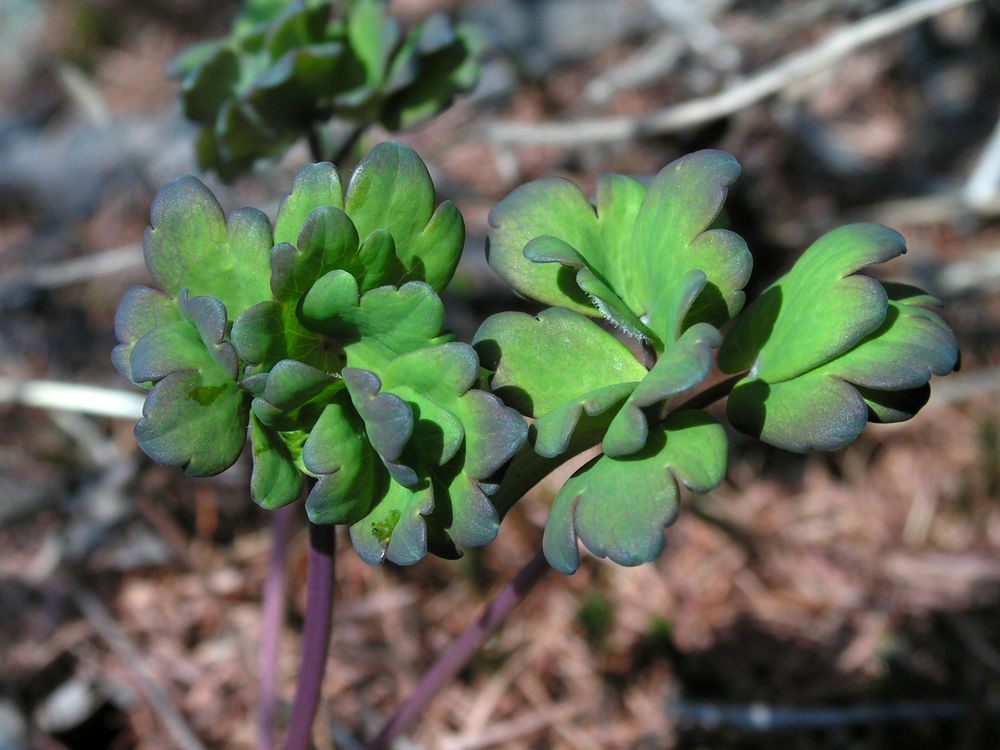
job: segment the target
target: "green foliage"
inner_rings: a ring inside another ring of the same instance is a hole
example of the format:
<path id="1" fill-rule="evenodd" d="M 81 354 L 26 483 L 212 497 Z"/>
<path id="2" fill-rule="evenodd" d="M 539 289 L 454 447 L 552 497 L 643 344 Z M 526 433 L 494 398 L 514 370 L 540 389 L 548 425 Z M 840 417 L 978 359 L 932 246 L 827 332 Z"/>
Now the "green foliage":
<path id="1" fill-rule="evenodd" d="M 148 267 L 163 291 L 138 286 L 127 294 L 115 319 L 119 341 L 112 360 L 134 384 L 151 390 L 135 436 L 151 458 L 201 476 L 220 472 L 237 460 L 250 427 L 253 454 L 252 495 L 263 506 L 274 509 L 297 499 L 307 475 L 317 479 L 305 505 L 313 522 L 349 524 L 356 549 L 367 562 L 413 563 L 430 551 L 449 556 L 493 540 L 500 520 L 487 494 L 496 488 L 490 479 L 523 445 L 528 431 L 523 417 L 491 394 L 478 389 L 479 363 L 474 350 L 443 331 L 443 306 L 437 294 L 451 279 L 465 238 L 461 215 L 449 202 L 438 206 L 428 173 L 415 153 L 396 143 L 379 145 L 356 169 L 344 194 L 337 171 L 329 164 L 309 164 L 296 177 L 291 195 L 281 204 L 274 229 L 260 212 L 243 208 L 226 220 L 210 191 L 192 177 L 167 184 L 154 203 L 145 245 Z"/>
<path id="2" fill-rule="evenodd" d="M 446 16 L 437 13 L 405 33 L 394 19 L 387 17 L 385 0 L 250 0 L 238 16 L 229 37 L 197 44 L 184 50 L 173 60 L 167 72 L 181 81 L 181 102 L 184 115 L 200 126 L 195 152 L 201 169 L 214 170 L 225 180 L 233 180 L 262 159 L 277 157 L 305 134 L 317 132 L 333 118 L 358 131 L 378 122 L 392 131 L 410 128 L 440 113 L 459 93 L 472 89 L 477 79 L 480 42 L 468 28 L 454 26 Z M 321 140 L 329 141 L 333 131 L 321 130 Z M 326 142 L 330 156 L 340 145 Z"/>
<path id="3" fill-rule="evenodd" d="M 911 287 L 877 281 L 861 272 L 905 252 L 903 238 L 885 227 L 859 223 L 822 236 L 783 277 L 742 310 L 751 259 L 741 238 L 714 226 L 739 165 L 727 154 L 706 150 L 675 161 L 646 183 L 618 175 L 601 176 L 593 205 L 569 181 L 543 180 L 517 189 L 491 213 L 490 263 L 522 293 L 555 306 L 533 315 L 508 311 L 485 320 L 470 347 L 445 331 L 441 292 L 455 271 L 464 242 L 463 218 L 451 203 L 438 205 L 432 181 L 418 155 L 398 143 L 378 145 L 358 166 L 345 187 L 331 163 L 309 164 L 300 171 L 273 224 L 254 208 L 225 216 L 209 190 L 192 177 L 167 184 L 154 202 L 145 244 L 147 264 L 161 290 L 138 286 L 127 293 L 116 318 L 115 366 L 149 396 L 135 435 L 150 457 L 200 476 L 223 471 L 239 457 L 249 426 L 254 463 L 250 493 L 265 508 L 294 502 L 311 476 L 306 508 L 314 523 L 347 524 L 356 550 L 369 563 L 411 564 L 430 551 L 448 558 L 490 542 L 513 499 L 511 488 L 592 444 L 602 450 L 559 491 L 545 527 L 543 549 L 553 567 L 570 574 L 581 564 L 578 543 L 624 566 L 652 561 L 664 548 L 663 528 L 676 518 L 682 486 L 707 493 L 725 478 L 727 435 L 715 418 L 682 400 L 710 379 L 717 349 L 719 370 L 736 375 L 726 411 L 733 427 L 789 450 L 834 449 L 853 441 L 867 423 L 908 420 L 928 399 L 930 377 L 951 372 L 959 356 L 954 334 L 934 310 L 936 300 Z M 380 2 L 350 3 L 356 47 L 368 73 L 393 66 L 397 30 L 380 15 Z M 267 43 L 277 45 L 308 27 L 314 5 L 299 8 L 297 21 Z M 260 23 L 247 16 L 238 33 L 253 36 Z M 271 17 L 273 5 L 253 5 L 253 19 Z M 732 322 L 724 342 L 718 329 Z"/>
<path id="4" fill-rule="evenodd" d="M 697 388 L 711 374 L 713 353 L 723 343 L 718 328 L 735 316 L 734 324 L 719 353 L 720 370 L 743 375 L 728 398 L 728 417 L 735 427 L 773 445 L 791 450 L 834 449 L 853 441 L 867 423 L 907 420 L 927 401 L 931 374 L 944 375 L 955 367 L 959 351 L 953 333 L 931 308 L 936 302 L 915 288 L 881 283 L 857 272 L 904 252 L 903 238 L 882 226 L 854 225 L 831 232 L 810 248 L 791 271 L 742 312 L 751 262 L 745 243 L 731 231 L 715 228 L 727 190 L 740 171 L 735 159 L 721 152 L 703 151 L 672 162 L 647 183 L 620 175 L 601 175 L 592 203 L 573 183 L 551 178 L 519 187 L 490 214 L 489 262 L 518 292 L 554 307 L 537 314 L 501 313 L 485 321 L 474 341 L 497 396 L 535 420 L 530 433 L 533 449 L 541 457 L 559 456 L 581 444 L 574 436 L 599 436 L 602 453 L 568 480 L 555 501 L 545 529 L 544 546 L 548 562 L 566 574 L 579 567 L 578 539 L 596 555 L 630 566 L 656 558 L 664 548 L 662 529 L 676 517 L 680 483 L 697 492 L 709 492 L 724 478 L 727 450 L 724 429 L 705 413 L 673 406 L 676 398 Z M 619 338 L 590 319 L 603 318 L 659 356 L 648 370 Z"/>
<path id="5" fill-rule="evenodd" d="M 742 290 L 750 274 L 751 258 L 742 238 L 728 230 L 711 228 L 721 209 L 729 186 L 739 174 L 739 165 L 730 155 L 716 151 L 699 151 L 667 165 L 648 184 L 620 175 L 601 175 L 593 204 L 571 181 L 547 178 L 519 187 L 490 213 L 489 263 L 510 285 L 529 298 L 608 320 L 631 335 L 649 341 L 659 353 L 693 324 L 704 321 L 718 327 L 742 308 L 744 298 Z"/>
<path id="6" fill-rule="evenodd" d="M 728 415 L 734 426 L 773 445 L 796 451 L 839 448 L 855 440 L 868 421 L 891 422 L 909 419 L 928 400 L 930 375 L 947 375 L 956 365 L 959 351 L 953 332 L 932 309 L 937 301 L 914 288 L 896 284 L 884 284 L 857 272 L 869 265 L 888 260 L 906 251 L 901 235 L 880 225 L 859 224 L 840 228 L 821 237 L 803 255 L 791 270 L 764 292 L 739 320 L 720 351 L 719 364 L 724 372 L 750 371 L 735 387 L 728 401 Z"/>
<path id="7" fill-rule="evenodd" d="M 672 413 L 652 431 L 644 448 L 636 454 L 621 458 L 604 455 L 593 460 L 576 473 L 561 489 L 553 506 L 545 529 L 543 547 L 549 563 L 560 572 L 573 573 L 579 565 L 578 538 L 598 557 L 607 557 L 620 565 L 634 566 L 657 558 L 665 546 L 662 529 L 676 518 L 679 498 L 678 481 L 697 492 L 709 492 L 723 480 L 726 468 L 727 444 L 723 428 L 704 412 L 685 410 Z"/>

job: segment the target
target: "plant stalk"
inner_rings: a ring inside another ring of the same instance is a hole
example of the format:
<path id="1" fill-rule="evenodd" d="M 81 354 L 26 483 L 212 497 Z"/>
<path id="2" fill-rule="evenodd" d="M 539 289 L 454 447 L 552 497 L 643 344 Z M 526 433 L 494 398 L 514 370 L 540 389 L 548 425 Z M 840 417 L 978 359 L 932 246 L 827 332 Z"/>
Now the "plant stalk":
<path id="1" fill-rule="evenodd" d="M 526 596 L 550 567 L 540 550 L 535 556 L 496 597 L 476 620 L 444 653 L 425 675 L 409 698 L 393 715 L 372 742 L 368 745 L 367 750 L 388 750 L 393 742 L 426 707 L 441 688 L 465 666 L 477 650 L 499 627 L 503 621 Z M 490 499 L 502 517 L 525 493 L 567 459 L 601 443 L 603 429 L 578 429 L 563 455 L 555 458 L 541 458 L 528 446 L 512 460 L 505 471 L 499 492 Z M 672 410 L 705 408 L 728 395 L 739 380 L 744 377 L 744 373 L 726 379 L 704 390 Z"/>
<path id="2" fill-rule="evenodd" d="M 335 537 L 333 525 L 319 525 L 309 522 L 309 545 L 307 599 L 302 647 L 302 658 L 288 732 L 283 750 L 308 750 L 326 664 L 330 637 L 333 599 Z"/>
<path id="3" fill-rule="evenodd" d="M 388 750 L 396 739 L 424 709 L 445 684 L 453 678 L 469 661 L 474 654 L 499 627 L 504 620 L 522 601 L 550 568 L 540 550 L 515 576 L 486 607 L 475 621 L 448 648 L 424 676 L 412 694 L 390 719 L 381 731 L 368 746 L 368 750 Z"/>
<path id="4" fill-rule="evenodd" d="M 272 550 L 263 591 L 262 622 L 259 663 L 258 734 L 258 750 L 274 750 L 278 692 L 277 664 L 286 598 L 285 573 L 290 522 L 297 506 L 291 505 L 276 510 L 271 513 Z"/>

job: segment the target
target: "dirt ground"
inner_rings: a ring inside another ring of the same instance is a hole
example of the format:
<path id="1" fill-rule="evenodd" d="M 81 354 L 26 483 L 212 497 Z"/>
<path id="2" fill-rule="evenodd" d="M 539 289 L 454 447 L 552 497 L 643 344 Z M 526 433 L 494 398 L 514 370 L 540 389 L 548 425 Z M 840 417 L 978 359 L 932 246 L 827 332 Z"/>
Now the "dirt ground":
<path id="1" fill-rule="evenodd" d="M 1000 2 L 980 0 L 901 29 L 725 114 L 676 129 L 587 139 L 538 127 L 551 123 L 636 121 L 673 104 L 708 99 L 901 3 L 865 0 L 663 2 L 651 0 L 409 0 L 392 4 L 407 19 L 445 8 L 483 26 L 492 43 L 479 88 L 440 118 L 401 139 L 418 149 L 431 168 L 441 196 L 459 204 L 470 231 L 465 259 L 447 295 L 451 328 L 467 341 L 485 316 L 500 309 L 533 309 L 510 293 L 484 262 L 485 214 L 520 181 L 561 174 L 589 189 L 600 171 L 649 174 L 683 153 L 708 146 L 736 154 L 745 170 L 727 205 L 731 223 L 755 252 L 754 290 L 764 287 L 825 229 L 854 220 L 882 221 L 904 232 L 910 249 L 890 273 L 936 293 L 962 345 L 962 372 L 934 383 L 932 402 L 909 424 L 869 428 L 853 446 L 831 454 L 791 455 L 733 434 L 727 481 L 707 497 L 688 497 L 658 562 L 630 570 L 587 557 L 576 576 L 549 573 L 516 614 L 419 720 L 401 750 L 875 748 L 986 750 L 1000 746 L 1000 187 L 980 201 L 970 199 L 971 176 L 982 173 L 1000 113 Z M 151 463 L 135 446 L 130 421 L 18 405 L 15 384 L 42 380 L 126 389 L 110 365 L 115 307 L 129 285 L 148 282 L 139 244 L 157 186 L 194 169 L 190 126 L 178 112 L 175 86 L 163 78 L 163 66 L 181 46 L 224 31 L 237 5 L 183 0 L 0 0 L 0 749 L 173 748 L 166 703 L 206 748 L 253 748 L 261 592 L 270 553 L 269 518 L 247 498 L 248 460 L 213 479 L 195 480 Z M 438 654 L 536 550 L 560 478 L 552 476 L 513 509 L 494 544 L 454 562 L 428 559 L 410 568 L 369 568 L 339 537 L 333 637 L 315 741 L 320 749 L 354 750 L 372 736 Z M 291 544 L 287 614 L 280 655 L 280 693 L 287 709 L 299 661 L 307 545 L 301 517 Z M 205 177 L 227 210 L 254 204 L 272 212 L 308 152 L 300 145 L 274 167 L 227 186 Z M 391 135 L 371 131 L 367 146 Z"/>

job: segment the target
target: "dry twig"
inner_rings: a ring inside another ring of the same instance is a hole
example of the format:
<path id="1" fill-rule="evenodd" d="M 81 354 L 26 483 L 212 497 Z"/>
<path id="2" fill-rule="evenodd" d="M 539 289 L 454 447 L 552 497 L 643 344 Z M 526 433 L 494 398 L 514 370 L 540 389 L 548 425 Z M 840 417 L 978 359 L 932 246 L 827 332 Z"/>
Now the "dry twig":
<path id="1" fill-rule="evenodd" d="M 134 420 L 142 416 L 143 395 L 122 390 L 112 389 L 47 380 L 23 380 L 0 377 L 0 402 L 46 409 L 61 410 L 96 416 Z"/>
<path id="2" fill-rule="evenodd" d="M 789 55 L 770 67 L 713 95 L 671 106 L 644 116 L 582 119 L 576 121 L 535 124 L 503 122 L 487 128 L 488 138 L 501 143 L 572 145 L 617 141 L 677 131 L 696 126 L 733 114 L 780 92 L 792 84 L 827 70 L 855 51 L 940 13 L 969 4 L 976 0 L 911 0 L 913 1 L 872 16 L 839 30 L 809 49 Z"/>
<path id="3" fill-rule="evenodd" d="M 988 141 L 978 162 L 963 191 L 963 197 L 968 206 L 979 212 L 1000 201 L 1000 121 L 998 121 L 993 133 Z"/>

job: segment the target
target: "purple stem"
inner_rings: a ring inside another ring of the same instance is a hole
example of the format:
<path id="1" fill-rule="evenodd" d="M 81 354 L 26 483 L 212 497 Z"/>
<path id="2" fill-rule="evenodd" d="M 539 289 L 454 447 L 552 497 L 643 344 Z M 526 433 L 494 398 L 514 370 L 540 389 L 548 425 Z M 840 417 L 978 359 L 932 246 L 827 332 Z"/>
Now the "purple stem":
<path id="1" fill-rule="evenodd" d="M 280 639 L 285 609 L 285 572 L 290 522 L 295 512 L 295 506 L 286 506 L 271 512 L 272 550 L 263 592 L 262 625 L 259 665 L 258 740 L 258 750 L 275 750 L 275 729 L 278 697 L 277 668 Z"/>
<path id="2" fill-rule="evenodd" d="M 310 746 L 312 727 L 318 706 L 329 646 L 333 598 L 335 538 L 333 525 L 318 525 L 309 523 L 310 548 L 308 562 L 307 602 L 302 642 L 302 658 L 288 732 L 283 750 L 307 750 Z"/>
<path id="3" fill-rule="evenodd" d="M 390 719 L 378 735 L 368 746 L 368 750 L 388 750 L 396 739 L 426 707 L 443 686 L 455 676 L 468 662 L 474 654 L 499 627 L 503 621 L 522 601 L 550 568 L 540 550 L 515 576 L 486 607 L 480 615 L 444 653 L 424 676 L 412 694 Z"/>

